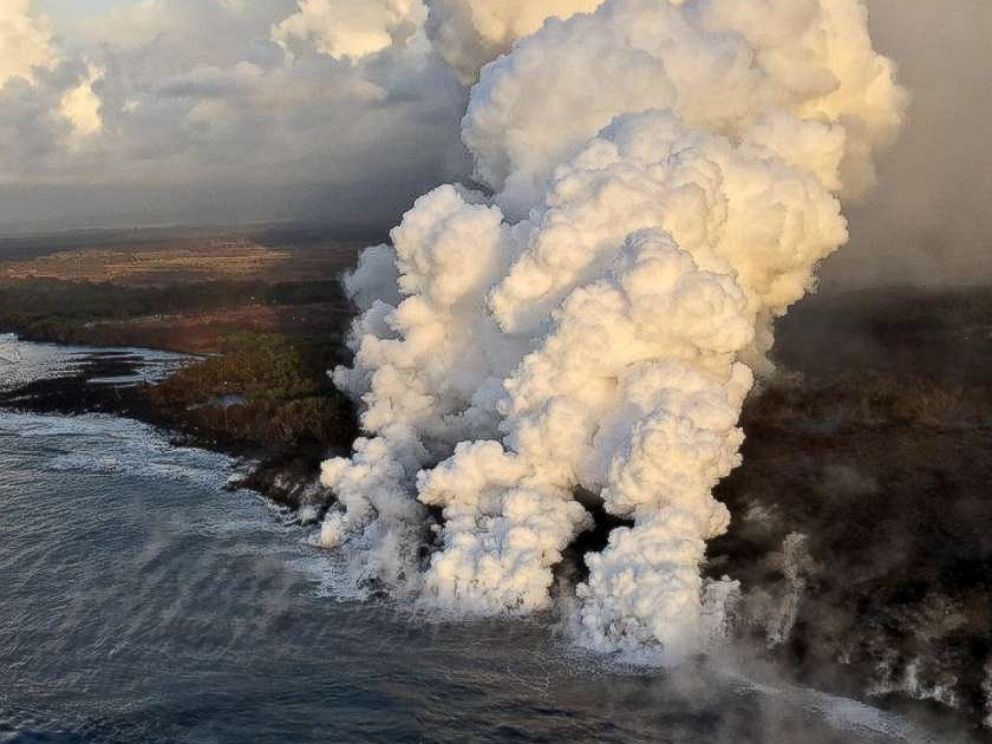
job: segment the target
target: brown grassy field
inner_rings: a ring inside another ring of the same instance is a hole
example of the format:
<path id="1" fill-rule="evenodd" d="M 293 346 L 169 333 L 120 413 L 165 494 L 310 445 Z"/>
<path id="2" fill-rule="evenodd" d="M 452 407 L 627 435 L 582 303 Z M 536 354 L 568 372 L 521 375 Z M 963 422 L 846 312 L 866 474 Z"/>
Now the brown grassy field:
<path id="1" fill-rule="evenodd" d="M 219 238 L 114 248 L 93 247 L 63 251 L 32 259 L 0 261 L 0 281 L 43 279 L 76 282 L 95 282 L 131 286 L 161 286 L 177 283 L 254 280 L 271 283 L 308 281 L 317 278 L 334 276 L 352 265 L 361 246 L 353 243 L 339 243 L 321 248 L 272 247 L 260 244 L 249 238 Z"/>
<path id="2" fill-rule="evenodd" d="M 242 331 L 312 338 L 339 338 L 351 311 L 336 279 L 354 264 L 365 240 L 352 236 L 323 235 L 312 231 L 239 231 L 211 234 L 200 231 L 138 231 L 129 241 L 129 233 L 89 234 L 53 236 L 50 250 L 42 238 L 17 241 L 0 239 L 0 328 L 31 338 L 69 343 L 118 346 L 144 346 L 197 353 L 222 351 L 227 336 Z"/>

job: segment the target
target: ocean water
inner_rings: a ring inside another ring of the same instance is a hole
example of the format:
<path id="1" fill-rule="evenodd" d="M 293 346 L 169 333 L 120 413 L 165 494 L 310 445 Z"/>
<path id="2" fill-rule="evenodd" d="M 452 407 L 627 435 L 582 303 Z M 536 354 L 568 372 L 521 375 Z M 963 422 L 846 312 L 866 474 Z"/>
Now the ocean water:
<path id="1" fill-rule="evenodd" d="M 53 417 L 0 412 L 0 742 L 599 742 L 774 743 L 939 741 L 900 718 L 866 706 L 709 665 L 673 670 L 635 669 L 576 650 L 552 618 L 449 623 L 388 602 L 343 602 L 333 596 L 333 560 L 310 544 L 313 535 L 255 495 L 222 491 L 236 464 L 221 455 L 171 446 L 165 437 L 144 425 L 107 416 Z M 1 338 L 0 384 L 63 373 L 78 361 L 80 351 L 24 344 Z M 145 374 L 153 376 L 176 359 L 150 353 Z"/>

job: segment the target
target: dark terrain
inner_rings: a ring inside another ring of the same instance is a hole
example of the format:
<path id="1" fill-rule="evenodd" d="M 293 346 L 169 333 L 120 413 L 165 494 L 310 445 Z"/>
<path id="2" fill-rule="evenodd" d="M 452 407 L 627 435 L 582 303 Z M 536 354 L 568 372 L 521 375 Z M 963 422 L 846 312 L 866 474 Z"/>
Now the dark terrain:
<path id="1" fill-rule="evenodd" d="M 731 509 L 735 520 L 729 534 L 710 545 L 710 574 L 728 573 L 743 583 L 742 633 L 796 670 L 804 682 L 900 706 L 907 699 L 922 700 L 935 711 L 956 710 L 976 729 L 992 712 L 992 407 L 992 289 L 963 289 L 940 292 L 888 290 L 810 299 L 779 324 L 776 357 L 781 373 L 751 397 L 744 412 L 744 464 L 719 486 L 718 495 Z"/>
<path id="2" fill-rule="evenodd" d="M 744 464 L 717 489 L 735 517 L 730 533 L 711 544 L 707 573 L 740 579 L 744 593 L 737 618 L 742 637 L 810 684 L 899 707 L 914 699 L 939 714 L 951 709 L 966 728 L 977 730 L 992 710 L 992 287 L 935 291 L 890 289 L 809 298 L 777 325 L 776 374 L 753 394 L 744 411 Z M 349 358 L 343 342 L 353 312 L 333 276 L 354 262 L 358 242 L 311 241 L 282 246 L 243 236 L 251 261 L 244 262 L 230 240 L 214 246 L 217 262 L 205 266 L 184 238 L 170 248 L 157 235 L 154 250 L 135 249 L 137 268 L 119 246 L 64 255 L 38 263 L 0 264 L 0 330 L 39 340 L 107 346 L 148 346 L 203 355 L 159 386 L 88 386 L 86 379 L 127 372 L 128 356 L 97 356 L 74 377 L 32 385 L 0 396 L 0 406 L 68 413 L 103 411 L 131 416 L 168 429 L 184 441 L 252 458 L 261 463 L 246 483 L 288 506 L 325 508 L 334 497 L 315 484 L 319 462 L 328 452 L 346 450 L 357 433 L 354 410 L 329 382 L 325 371 Z M 88 262 L 80 277 L 112 273 L 107 281 L 74 281 L 79 259 Z M 591 546 L 602 534 L 583 538 Z"/>

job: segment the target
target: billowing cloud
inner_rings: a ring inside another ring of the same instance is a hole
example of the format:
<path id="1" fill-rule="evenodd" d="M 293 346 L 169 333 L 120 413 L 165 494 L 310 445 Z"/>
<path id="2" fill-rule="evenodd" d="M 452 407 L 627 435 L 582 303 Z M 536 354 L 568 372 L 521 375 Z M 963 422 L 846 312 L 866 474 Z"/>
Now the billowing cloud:
<path id="1" fill-rule="evenodd" d="M 34 80 L 35 68 L 51 67 L 59 58 L 54 45 L 52 28 L 47 18 L 35 12 L 34 0 L 5 0 L 0 7 L 0 87 L 15 76 Z"/>
<path id="2" fill-rule="evenodd" d="M 100 132 L 103 126 L 100 110 L 100 100 L 94 88 L 102 74 L 99 68 L 86 62 L 81 56 L 68 57 L 57 45 L 52 24 L 32 0 L 12 0 L 0 10 L 0 163 L 6 162 L 9 167 L 0 172 L 0 182 L 16 179 L 26 171 L 43 172 L 59 171 L 61 154 L 74 151 L 88 138 Z"/>
<path id="3" fill-rule="evenodd" d="M 88 66 L 85 75 L 78 84 L 68 90 L 62 98 L 59 107 L 59 113 L 71 124 L 74 143 L 77 147 L 83 139 L 94 136 L 102 130 L 103 122 L 100 113 L 101 101 L 93 87 L 102 76 L 102 71 L 94 66 Z"/>
<path id="4" fill-rule="evenodd" d="M 276 25 L 272 37 L 288 50 L 301 42 L 312 43 L 318 51 L 333 57 L 357 60 L 383 51 L 397 43 L 401 44 L 421 28 L 427 13 L 426 7 L 418 0 L 301 0 L 298 12 Z"/>
<path id="5" fill-rule="evenodd" d="M 480 67 L 509 50 L 513 42 L 538 30 L 549 17 L 565 19 L 579 12 L 588 12 L 596 9 L 603 0 L 555 0 L 536 2 L 532 0 L 431 0 L 428 32 L 444 59 L 455 68 L 466 83 L 475 83 Z"/>

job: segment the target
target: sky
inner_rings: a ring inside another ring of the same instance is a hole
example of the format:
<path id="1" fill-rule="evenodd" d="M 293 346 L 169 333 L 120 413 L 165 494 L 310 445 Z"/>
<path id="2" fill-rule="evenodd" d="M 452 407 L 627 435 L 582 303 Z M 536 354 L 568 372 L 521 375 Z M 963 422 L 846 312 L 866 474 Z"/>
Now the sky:
<path id="1" fill-rule="evenodd" d="M 422 21 L 405 17 L 403 5 L 422 7 L 418 0 L 309 0 L 301 6 L 294 0 L 72 0 L 5 0 L 0 9 L 0 226 L 17 229 L 145 224 L 250 222 L 276 220 L 375 222 L 393 219 L 415 194 L 439 182 L 464 176 L 470 169 L 458 131 L 468 92 L 451 68 L 440 61 L 423 38 Z"/>
<path id="2" fill-rule="evenodd" d="M 88 16 L 100 15 L 112 9 L 140 4 L 141 0 L 42 0 L 38 4 L 39 10 L 54 19 L 59 26 L 71 32 L 71 27 L 66 25 L 83 20 Z"/>
<path id="3" fill-rule="evenodd" d="M 992 29 L 992 3 L 988 0 L 868 0 L 875 47 L 898 62 L 900 81 L 911 91 L 912 100 L 903 131 L 892 149 L 879 159 L 879 185 L 860 203 L 847 207 L 852 243 L 829 260 L 822 274 L 825 289 L 883 284 L 908 284 L 912 285 L 986 283 L 992 280 L 992 148 L 986 128 L 992 109 L 992 56 L 988 42 Z"/>
<path id="4" fill-rule="evenodd" d="M 471 179 L 472 165 L 460 138 L 460 125 L 474 71 L 472 62 L 443 61 L 428 39 L 433 24 L 420 0 L 4 0 L 0 5 L 0 233 L 93 227 L 298 221 L 388 227 L 424 191 L 441 182 Z M 875 46 L 895 60 L 914 99 L 901 140 L 880 161 L 880 184 L 862 203 L 848 206 L 853 243 L 824 269 L 824 286 L 912 282 L 964 282 L 992 278 L 988 236 L 992 233 L 992 152 L 984 133 L 992 71 L 986 40 L 992 28 L 992 4 L 987 0 L 868 0 Z"/>

